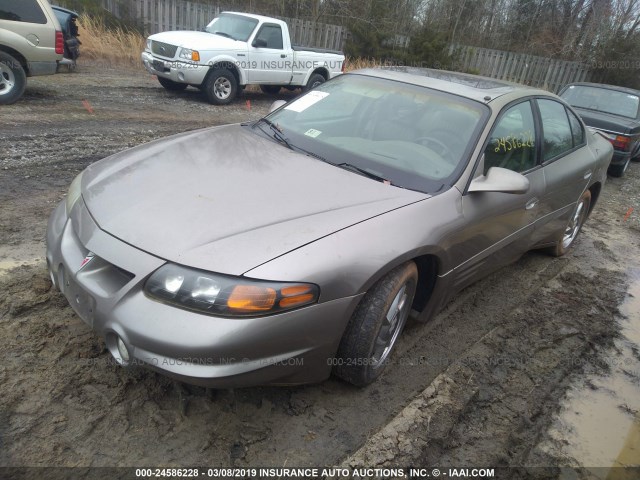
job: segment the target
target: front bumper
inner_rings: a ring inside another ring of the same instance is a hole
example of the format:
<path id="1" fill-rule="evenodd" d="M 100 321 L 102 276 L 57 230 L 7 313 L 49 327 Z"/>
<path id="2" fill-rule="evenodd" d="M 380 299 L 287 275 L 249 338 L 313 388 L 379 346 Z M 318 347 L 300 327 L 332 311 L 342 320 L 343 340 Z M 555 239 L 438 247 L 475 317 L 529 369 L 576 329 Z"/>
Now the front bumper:
<path id="1" fill-rule="evenodd" d="M 219 388 L 230 388 L 269 384 L 295 384 L 319 382 L 327 378 L 331 371 L 331 364 L 346 324 L 360 297 L 349 297 L 267 317 L 243 319 L 219 318 L 179 309 L 151 299 L 143 291 L 144 282 L 151 273 L 164 264 L 164 260 L 137 249 L 100 230 L 80 197 L 67 217 L 65 202 L 61 203 L 51 215 L 47 232 L 47 261 L 52 280 L 79 316 L 104 338 L 109 349 L 119 363 L 143 364 L 184 382 Z M 130 362 L 123 362 L 123 356 L 118 354 L 118 338 L 126 347 Z M 82 267 L 92 252 L 95 256 Z"/>
<path id="2" fill-rule="evenodd" d="M 141 55 L 143 64 L 149 73 L 165 78 L 169 79 L 175 82 L 198 86 L 202 84 L 209 70 L 209 66 L 193 63 L 174 60 L 170 61 L 162 59 L 158 57 L 154 57 L 151 53 L 144 51 Z"/>

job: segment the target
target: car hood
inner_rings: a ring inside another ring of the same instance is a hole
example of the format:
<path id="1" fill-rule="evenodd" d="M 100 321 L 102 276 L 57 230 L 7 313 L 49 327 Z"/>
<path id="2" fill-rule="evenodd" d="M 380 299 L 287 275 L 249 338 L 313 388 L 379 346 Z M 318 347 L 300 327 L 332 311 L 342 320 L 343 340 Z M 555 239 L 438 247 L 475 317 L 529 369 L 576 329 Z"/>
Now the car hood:
<path id="1" fill-rule="evenodd" d="M 155 34 L 149 37 L 151 40 L 192 49 L 196 49 L 200 51 L 217 50 L 231 50 L 240 49 L 247 46 L 244 42 L 240 42 L 229 38 L 207 32 L 191 31 L 168 31 Z"/>
<path id="2" fill-rule="evenodd" d="M 594 128 L 620 133 L 631 134 L 640 133 L 640 122 L 636 119 L 585 109 L 581 108 L 573 107 L 579 114 L 587 126 Z"/>
<path id="3" fill-rule="evenodd" d="M 163 139 L 122 152 L 88 167 L 82 178 L 82 195 L 91 215 L 102 230 L 138 248 L 169 261 L 217 272 L 238 275 L 301 246 L 370 218 L 429 197 L 425 194 L 387 185 L 290 150 L 238 124 L 191 132 Z"/>

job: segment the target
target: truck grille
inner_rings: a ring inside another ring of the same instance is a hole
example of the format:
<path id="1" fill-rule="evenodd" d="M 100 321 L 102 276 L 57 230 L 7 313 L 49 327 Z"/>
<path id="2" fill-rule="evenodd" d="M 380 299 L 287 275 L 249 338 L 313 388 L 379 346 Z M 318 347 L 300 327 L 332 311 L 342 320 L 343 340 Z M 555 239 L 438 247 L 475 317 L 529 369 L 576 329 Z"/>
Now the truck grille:
<path id="1" fill-rule="evenodd" d="M 155 54 L 163 57 L 172 58 L 175 56 L 178 47 L 176 46 L 156 41 L 152 41 L 152 52 Z"/>

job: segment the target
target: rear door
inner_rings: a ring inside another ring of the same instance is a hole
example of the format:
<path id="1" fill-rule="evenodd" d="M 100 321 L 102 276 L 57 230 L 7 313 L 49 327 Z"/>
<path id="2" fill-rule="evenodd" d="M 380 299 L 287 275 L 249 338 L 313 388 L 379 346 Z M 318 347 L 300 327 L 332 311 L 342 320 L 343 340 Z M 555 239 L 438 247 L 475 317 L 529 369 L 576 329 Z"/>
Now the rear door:
<path id="1" fill-rule="evenodd" d="M 549 98 L 538 98 L 536 102 L 539 112 L 542 134 L 542 161 L 545 178 L 546 190 L 540 204 L 542 216 L 536 231 L 536 242 L 553 241 L 563 231 L 578 200 L 587 187 L 595 168 L 595 160 L 591 152 L 586 146 L 586 133 L 582 124 L 575 114 L 560 102 Z"/>

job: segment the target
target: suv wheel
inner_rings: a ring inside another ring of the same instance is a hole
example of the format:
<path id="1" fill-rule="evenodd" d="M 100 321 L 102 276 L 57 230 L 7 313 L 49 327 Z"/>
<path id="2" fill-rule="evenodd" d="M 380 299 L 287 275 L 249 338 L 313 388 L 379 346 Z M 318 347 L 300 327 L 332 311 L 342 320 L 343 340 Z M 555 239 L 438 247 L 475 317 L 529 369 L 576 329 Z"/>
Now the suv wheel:
<path id="1" fill-rule="evenodd" d="M 14 103 L 22 96 L 26 87 L 26 74 L 20 63 L 12 56 L 4 52 L 0 51 L 0 103 L 5 105 Z"/>

